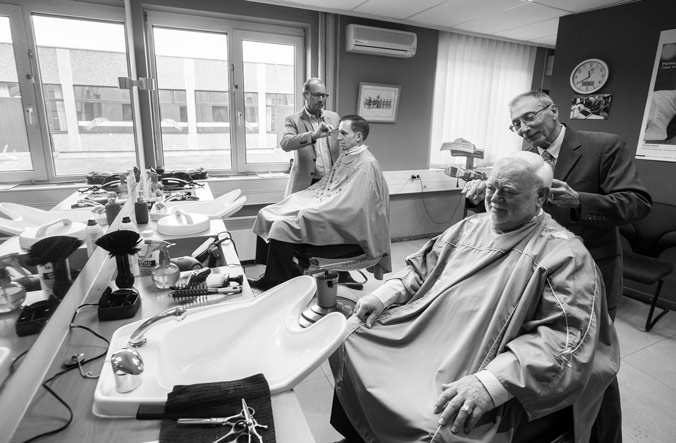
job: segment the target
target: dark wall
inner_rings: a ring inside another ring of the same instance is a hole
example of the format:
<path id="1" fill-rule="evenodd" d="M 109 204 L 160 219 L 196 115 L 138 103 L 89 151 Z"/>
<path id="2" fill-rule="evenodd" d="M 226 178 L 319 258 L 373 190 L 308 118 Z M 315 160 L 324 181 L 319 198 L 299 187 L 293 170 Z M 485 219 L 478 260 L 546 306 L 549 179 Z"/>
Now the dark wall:
<path id="1" fill-rule="evenodd" d="M 395 124 L 373 122 L 367 144 L 385 170 L 427 169 L 429 165 L 429 153 L 432 107 L 438 43 L 438 31 L 434 30 L 377 21 L 341 16 L 338 22 L 338 59 L 337 72 L 339 101 L 337 112 L 341 115 L 356 113 L 357 107 L 359 82 L 365 82 L 401 86 L 400 100 Z M 415 32 L 418 39 L 416 55 L 411 58 L 398 58 L 345 52 L 345 27 L 351 23 Z"/>
<path id="2" fill-rule="evenodd" d="M 635 153 L 639 142 L 640 132 L 661 30 L 676 29 L 676 3 L 672 0 L 644 0 L 636 3 L 560 18 L 555 59 L 550 94 L 561 110 L 562 121 L 580 130 L 602 131 L 619 134 L 626 142 L 628 149 Z M 613 96 L 608 120 L 569 120 L 568 110 L 574 93 L 569 85 L 570 73 L 577 64 L 587 58 L 600 58 L 608 63 L 610 73 L 608 83 L 596 93 L 602 94 L 609 93 Z M 641 160 L 637 160 L 636 164 L 642 179 L 656 201 L 676 204 L 676 195 L 673 190 L 676 174 L 676 163 Z"/>

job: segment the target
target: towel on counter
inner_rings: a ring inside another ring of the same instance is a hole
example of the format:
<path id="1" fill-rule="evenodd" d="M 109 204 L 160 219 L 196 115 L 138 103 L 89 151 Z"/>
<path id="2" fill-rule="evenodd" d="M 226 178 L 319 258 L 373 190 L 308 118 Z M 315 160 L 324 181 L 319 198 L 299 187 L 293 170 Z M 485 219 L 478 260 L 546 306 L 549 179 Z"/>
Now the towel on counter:
<path id="1" fill-rule="evenodd" d="M 169 393 L 164 412 L 166 416 L 186 418 L 204 418 L 232 416 L 242 411 L 242 398 L 246 401 L 247 405 L 255 410 L 253 417 L 260 425 L 268 425 L 268 429 L 257 428 L 258 433 L 262 436 L 265 443 L 276 443 L 269 387 L 267 381 L 262 373 L 238 380 L 222 382 L 203 383 L 190 385 L 175 385 L 173 391 Z M 159 443 L 189 442 L 194 443 L 210 443 L 229 432 L 231 426 L 189 425 L 178 425 L 176 419 L 163 419 L 160 433 Z"/>

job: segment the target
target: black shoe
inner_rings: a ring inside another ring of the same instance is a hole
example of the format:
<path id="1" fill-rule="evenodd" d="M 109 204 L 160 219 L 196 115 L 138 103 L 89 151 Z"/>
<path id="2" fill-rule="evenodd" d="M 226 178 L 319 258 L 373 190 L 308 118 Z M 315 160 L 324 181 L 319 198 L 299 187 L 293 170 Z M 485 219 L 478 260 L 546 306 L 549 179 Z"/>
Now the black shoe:
<path id="1" fill-rule="evenodd" d="M 249 285 L 252 289 L 257 289 L 262 291 L 266 291 L 279 284 L 279 282 L 268 279 L 263 276 L 253 279 L 247 278 Z"/>
<path id="2" fill-rule="evenodd" d="M 355 281 L 352 277 L 349 272 L 345 271 L 339 271 L 339 278 L 338 283 L 353 289 L 358 290 L 363 290 L 363 284 Z"/>

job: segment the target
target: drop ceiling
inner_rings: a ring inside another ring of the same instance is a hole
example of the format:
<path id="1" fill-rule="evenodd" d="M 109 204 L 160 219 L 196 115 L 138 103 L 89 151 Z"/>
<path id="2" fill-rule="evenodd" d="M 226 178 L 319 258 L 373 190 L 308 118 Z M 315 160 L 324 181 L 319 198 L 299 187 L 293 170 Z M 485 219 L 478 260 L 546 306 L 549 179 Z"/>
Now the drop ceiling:
<path id="1" fill-rule="evenodd" d="M 555 47 L 559 18 L 564 16 L 633 2 L 638 0 L 443 0 L 247 0 L 249 1 L 369 18 L 423 27 L 522 42 L 545 47 Z"/>

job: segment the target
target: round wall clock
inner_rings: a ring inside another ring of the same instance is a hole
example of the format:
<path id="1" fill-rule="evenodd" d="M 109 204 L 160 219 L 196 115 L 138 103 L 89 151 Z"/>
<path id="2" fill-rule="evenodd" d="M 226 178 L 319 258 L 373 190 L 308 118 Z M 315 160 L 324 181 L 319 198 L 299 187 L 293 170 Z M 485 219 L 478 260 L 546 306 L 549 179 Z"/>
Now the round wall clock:
<path id="1" fill-rule="evenodd" d="M 572 89 L 577 92 L 583 94 L 589 94 L 597 91 L 602 88 L 608 79 L 609 73 L 608 65 L 602 60 L 594 58 L 590 58 L 579 63 L 572 71 L 570 77 L 570 84 Z"/>

